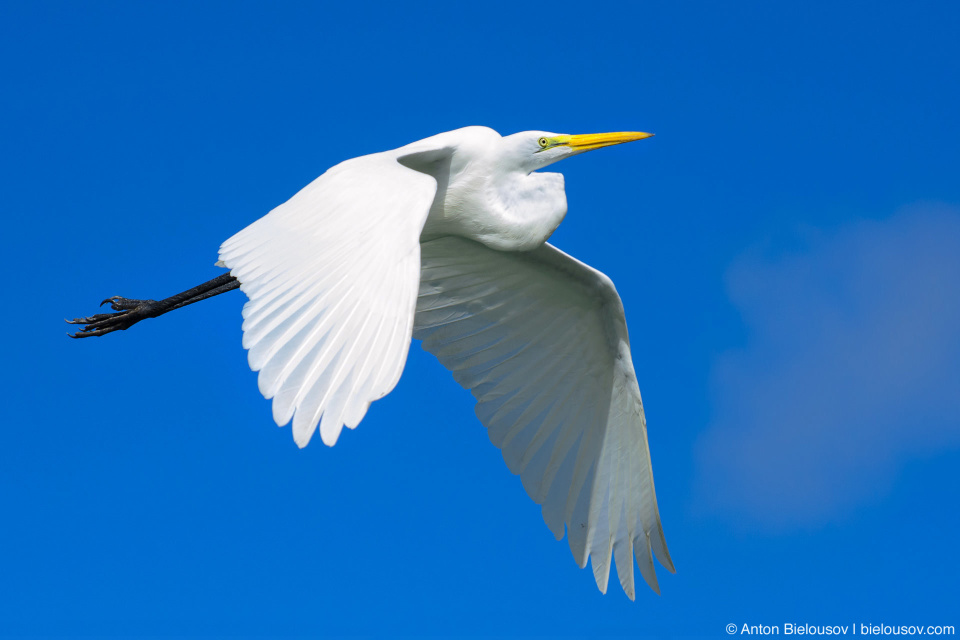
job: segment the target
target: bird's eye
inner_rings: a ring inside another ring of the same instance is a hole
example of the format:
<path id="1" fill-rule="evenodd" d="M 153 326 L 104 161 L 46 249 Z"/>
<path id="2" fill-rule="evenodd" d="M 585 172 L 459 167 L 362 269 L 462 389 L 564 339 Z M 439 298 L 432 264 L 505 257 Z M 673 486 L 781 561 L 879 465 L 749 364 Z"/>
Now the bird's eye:
<path id="1" fill-rule="evenodd" d="M 546 149 L 548 145 L 548 141 L 545 137 L 541 137 L 538 141 L 538 143 L 541 148 Z"/>

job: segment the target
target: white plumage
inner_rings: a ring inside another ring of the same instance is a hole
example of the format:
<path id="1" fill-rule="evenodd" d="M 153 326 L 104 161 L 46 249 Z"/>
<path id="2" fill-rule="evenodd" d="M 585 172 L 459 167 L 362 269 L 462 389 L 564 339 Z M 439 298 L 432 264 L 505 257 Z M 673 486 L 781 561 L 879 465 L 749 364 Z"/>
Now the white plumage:
<path id="1" fill-rule="evenodd" d="M 385 154 L 349 160 L 325 173 L 284 204 L 223 243 L 219 257 L 239 281 L 249 300 L 243 308 L 243 346 L 248 349 L 251 369 L 260 372 L 258 383 L 263 396 L 273 399 L 274 418 L 281 426 L 293 419 L 293 436 L 300 447 L 307 445 L 319 421 L 321 437 L 328 446 L 335 443 L 343 426 L 355 427 L 365 415 L 369 403 L 387 394 L 399 380 L 409 346 L 417 295 L 420 264 L 418 239 L 436 190 L 435 179 L 404 167 Z"/>
<path id="2" fill-rule="evenodd" d="M 249 299 L 244 308 L 243 341 L 264 397 L 273 399 L 273 416 L 280 426 L 292 421 L 296 444 L 306 446 L 318 425 L 323 442 L 333 446 L 343 427 L 356 428 L 372 402 L 390 392 L 400 377 L 412 336 L 419 339 L 477 400 L 476 412 L 512 472 L 520 475 L 529 497 L 542 506 L 543 518 L 558 540 L 566 533 L 576 562 L 583 568 L 590 557 L 598 587 L 605 593 L 613 557 L 624 592 L 634 599 L 633 556 L 649 586 L 659 593 L 652 556 L 673 572 L 657 510 L 642 402 L 631 358 L 622 304 L 610 279 L 544 242 L 567 214 L 562 176 L 535 171 L 575 153 L 649 136 L 645 134 L 561 135 L 531 131 L 502 138 L 488 128 L 472 127 L 435 136 L 396 150 L 353 159 L 337 165 L 273 211 L 223 243 L 219 259 L 240 282 Z"/>

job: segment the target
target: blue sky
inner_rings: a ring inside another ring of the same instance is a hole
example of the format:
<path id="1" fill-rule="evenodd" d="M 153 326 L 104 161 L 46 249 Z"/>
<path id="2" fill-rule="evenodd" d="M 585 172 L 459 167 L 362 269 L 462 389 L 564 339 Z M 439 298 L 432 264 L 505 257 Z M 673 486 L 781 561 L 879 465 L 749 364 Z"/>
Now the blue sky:
<path id="1" fill-rule="evenodd" d="M 0 461 L 0 635 L 411 635 L 723 637 L 725 624 L 957 624 L 960 415 L 960 11 L 955 3 L 349 3 L 2 3 L 0 7 L 0 201 L 4 215 L 6 355 Z M 105 296 L 162 297 L 210 279 L 218 244 L 342 160 L 474 123 L 502 132 L 653 130 L 657 138 L 578 157 L 556 166 L 566 177 L 570 213 L 551 241 L 612 277 L 623 299 L 647 418 L 661 513 L 677 575 L 660 572 L 661 597 L 640 589 L 633 604 L 613 585 L 605 597 L 553 537 L 473 415 L 471 399 L 429 355 L 414 347 L 400 385 L 331 450 L 315 442 L 301 452 L 286 429 L 276 429 L 240 345 L 241 293 L 233 293 L 100 340 L 69 341 L 62 318 L 88 313 Z"/>

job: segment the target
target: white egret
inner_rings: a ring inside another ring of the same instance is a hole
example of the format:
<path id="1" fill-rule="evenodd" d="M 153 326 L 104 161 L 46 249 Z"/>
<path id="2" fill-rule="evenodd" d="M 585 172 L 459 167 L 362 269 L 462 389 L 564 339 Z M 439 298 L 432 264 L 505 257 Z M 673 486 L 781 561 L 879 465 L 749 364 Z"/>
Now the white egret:
<path id="1" fill-rule="evenodd" d="M 287 201 L 221 244 L 219 264 L 230 273 L 163 301 L 109 298 L 114 312 L 69 321 L 86 326 L 73 337 L 96 336 L 128 328 L 137 322 L 238 287 L 249 297 L 243 309 L 243 341 L 263 395 L 272 402 L 274 420 L 282 427 L 291 421 L 295 442 L 303 448 L 318 428 L 325 444 L 334 445 L 343 427 L 356 428 L 372 402 L 392 391 L 402 373 L 411 337 L 418 338 L 477 400 L 476 413 L 513 474 L 518 474 L 558 541 L 566 531 L 575 562 L 582 568 L 590 557 L 597 586 L 605 593 L 613 559 L 625 594 L 634 599 L 633 556 L 649 586 L 659 593 L 652 557 L 673 572 L 657 508 L 642 401 L 631 357 L 623 307 L 611 279 L 546 243 L 567 212 L 563 176 L 537 170 L 584 151 L 649 137 L 645 132 L 569 135 L 529 131 L 504 137 L 487 127 L 470 127 L 444 133 L 393 150 L 351 159 L 333 167 Z"/>

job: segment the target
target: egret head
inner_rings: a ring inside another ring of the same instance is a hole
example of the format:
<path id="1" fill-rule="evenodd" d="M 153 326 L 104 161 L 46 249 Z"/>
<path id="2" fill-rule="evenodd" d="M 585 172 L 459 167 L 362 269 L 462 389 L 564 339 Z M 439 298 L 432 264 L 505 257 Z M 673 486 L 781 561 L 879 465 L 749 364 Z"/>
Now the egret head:
<path id="1" fill-rule="evenodd" d="M 528 131 L 506 137 L 516 156 L 520 160 L 523 168 L 532 171 L 545 167 L 565 158 L 595 149 L 651 137 L 655 134 L 640 132 L 622 132 L 570 135 L 536 131 Z"/>

